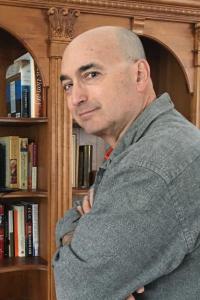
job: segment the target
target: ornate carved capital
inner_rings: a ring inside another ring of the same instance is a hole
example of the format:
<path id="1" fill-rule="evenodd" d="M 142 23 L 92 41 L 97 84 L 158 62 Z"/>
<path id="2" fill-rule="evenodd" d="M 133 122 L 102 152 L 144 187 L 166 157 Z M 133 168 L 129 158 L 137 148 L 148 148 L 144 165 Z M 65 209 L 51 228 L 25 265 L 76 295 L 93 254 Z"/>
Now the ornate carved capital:
<path id="1" fill-rule="evenodd" d="M 74 25 L 77 17 L 79 16 L 80 12 L 77 10 L 70 9 L 64 8 L 59 8 L 53 7 L 48 10 L 48 11 L 50 30 L 50 38 L 51 40 L 62 41 L 70 42 L 73 38 L 74 30 Z"/>
<path id="2" fill-rule="evenodd" d="M 144 30 L 145 20 L 145 18 L 144 17 L 140 17 L 136 16 L 138 17 L 134 17 L 132 20 L 131 28 L 133 32 L 136 32 L 134 33 L 138 34 L 142 35 Z"/>
<path id="3" fill-rule="evenodd" d="M 195 26 L 195 44 L 194 51 L 195 61 L 194 59 L 195 63 L 195 67 L 196 66 L 200 67 L 200 23 L 196 23 Z"/>

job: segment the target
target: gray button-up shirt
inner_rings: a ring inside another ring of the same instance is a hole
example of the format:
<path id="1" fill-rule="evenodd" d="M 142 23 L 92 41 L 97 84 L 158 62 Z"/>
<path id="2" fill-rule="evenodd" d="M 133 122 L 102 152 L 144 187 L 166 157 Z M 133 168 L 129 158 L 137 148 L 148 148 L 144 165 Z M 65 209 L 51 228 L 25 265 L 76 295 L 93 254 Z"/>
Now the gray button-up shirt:
<path id="1" fill-rule="evenodd" d="M 165 93 L 146 108 L 133 123 L 121 139 L 108 160 L 102 166 L 97 174 L 95 185 L 95 196 L 92 211 L 80 218 L 75 209 L 71 209 L 57 225 L 57 245 L 65 233 L 75 230 L 71 245 L 59 246 L 53 261 L 56 285 L 57 300 L 123 300 L 131 293 L 140 287 L 145 286 L 145 291 L 140 299 L 151 300 L 200 300 L 200 131 L 175 110 L 169 96 Z"/>

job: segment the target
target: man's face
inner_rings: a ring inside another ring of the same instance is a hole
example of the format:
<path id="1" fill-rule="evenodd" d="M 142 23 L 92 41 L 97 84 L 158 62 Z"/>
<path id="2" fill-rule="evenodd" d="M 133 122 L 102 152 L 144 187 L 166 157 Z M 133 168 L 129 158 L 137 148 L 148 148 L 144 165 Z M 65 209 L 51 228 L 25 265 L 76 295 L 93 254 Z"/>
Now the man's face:
<path id="1" fill-rule="evenodd" d="M 74 118 L 80 126 L 84 128 L 86 132 L 100 136 L 105 139 L 112 138 L 117 140 L 119 135 L 126 127 L 138 114 L 141 109 L 139 101 L 136 101 L 137 96 L 136 87 L 136 68 L 133 62 L 129 62 L 125 60 L 119 50 L 116 46 L 116 42 L 104 37 L 104 42 L 99 36 L 95 38 L 80 38 L 72 43 L 64 53 L 62 65 L 61 76 L 63 86 L 67 96 L 68 106 Z"/>

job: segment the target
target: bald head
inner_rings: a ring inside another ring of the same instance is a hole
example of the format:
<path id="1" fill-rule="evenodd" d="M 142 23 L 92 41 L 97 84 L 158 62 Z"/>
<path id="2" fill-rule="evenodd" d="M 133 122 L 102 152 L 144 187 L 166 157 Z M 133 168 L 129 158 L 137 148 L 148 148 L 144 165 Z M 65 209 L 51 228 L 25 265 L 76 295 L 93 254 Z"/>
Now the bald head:
<path id="1" fill-rule="evenodd" d="M 98 39 L 100 43 L 104 45 L 104 47 L 111 48 L 113 52 L 119 50 L 120 54 L 127 60 L 131 60 L 146 59 L 144 49 L 140 39 L 136 34 L 126 28 L 113 26 L 101 26 L 103 27 L 98 27 L 87 31 L 83 33 L 78 36 L 71 42 L 70 47 L 72 47 L 76 44 L 81 42 L 85 40 L 89 41 L 95 40 L 95 43 Z"/>
<path id="2" fill-rule="evenodd" d="M 106 142 L 114 147 L 120 137 L 132 122 L 155 97 L 150 76 L 150 69 L 145 57 L 144 50 L 141 42 L 137 35 L 124 28 L 109 26 L 103 26 L 87 31 L 76 37 L 67 47 L 64 53 L 61 68 L 61 74 L 60 78 L 66 94 L 69 108 L 77 122 L 89 133 L 102 137 Z"/>

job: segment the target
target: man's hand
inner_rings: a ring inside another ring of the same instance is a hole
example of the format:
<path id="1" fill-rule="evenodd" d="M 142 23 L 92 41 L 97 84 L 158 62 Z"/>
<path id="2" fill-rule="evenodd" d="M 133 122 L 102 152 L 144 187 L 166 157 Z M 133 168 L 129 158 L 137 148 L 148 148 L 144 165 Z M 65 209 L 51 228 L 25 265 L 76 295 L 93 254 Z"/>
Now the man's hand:
<path id="1" fill-rule="evenodd" d="M 133 295 L 129 295 L 125 300 L 135 300 L 135 297 Z M 145 292 L 144 291 L 144 287 L 140 288 L 136 291 L 138 294 Z"/>
<path id="2" fill-rule="evenodd" d="M 90 212 L 91 208 L 92 208 L 93 202 L 94 189 L 92 188 L 91 188 L 88 193 L 89 194 L 85 195 L 83 199 L 82 206 L 77 206 L 77 208 L 78 212 L 82 215 L 81 216 Z"/>
<path id="3" fill-rule="evenodd" d="M 84 196 L 82 204 L 82 206 L 77 206 L 77 209 L 81 216 L 90 212 L 91 209 L 93 204 L 93 198 L 94 190 L 92 189 L 90 189 L 88 195 Z M 125 300 L 135 300 L 135 297 L 133 295 L 129 295 Z M 140 288 L 135 292 L 139 293 L 143 293 L 144 291 L 144 287 Z"/>

